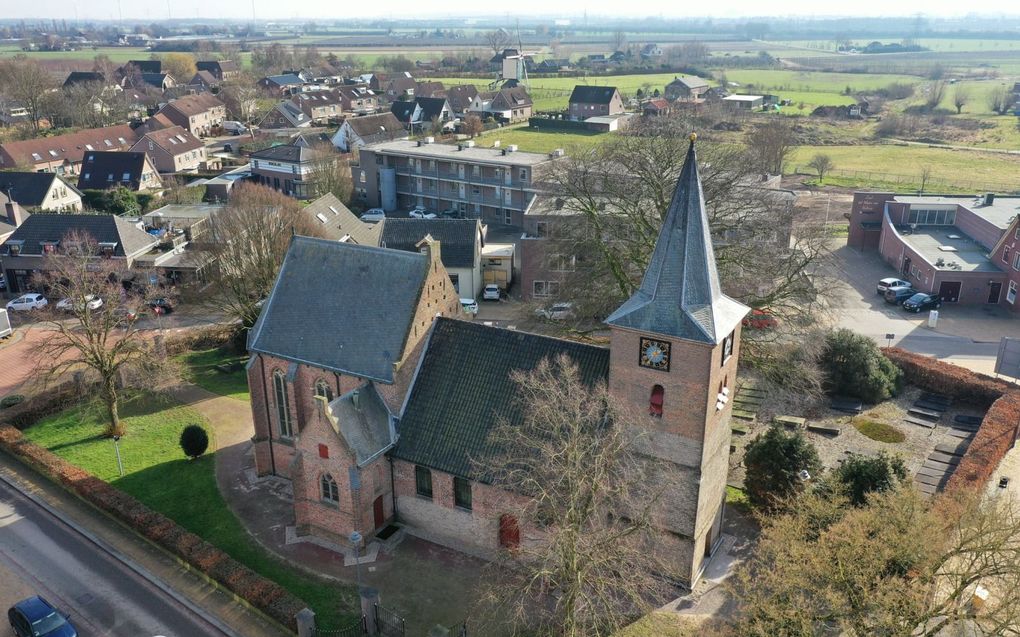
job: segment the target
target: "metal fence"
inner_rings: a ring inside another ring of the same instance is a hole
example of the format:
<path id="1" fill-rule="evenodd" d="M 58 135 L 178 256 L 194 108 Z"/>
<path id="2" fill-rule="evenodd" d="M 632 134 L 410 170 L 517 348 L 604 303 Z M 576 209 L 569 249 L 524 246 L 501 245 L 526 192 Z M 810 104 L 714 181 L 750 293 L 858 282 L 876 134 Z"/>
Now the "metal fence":
<path id="1" fill-rule="evenodd" d="M 359 619 L 344 627 L 333 629 L 316 628 L 314 633 L 315 637 L 361 637 L 367 634 L 367 625 L 366 618 L 363 614 Z"/>
<path id="2" fill-rule="evenodd" d="M 378 604 L 374 604 L 374 609 L 377 629 L 379 634 L 385 637 L 405 637 L 406 631 L 405 620 L 394 612 Z"/>

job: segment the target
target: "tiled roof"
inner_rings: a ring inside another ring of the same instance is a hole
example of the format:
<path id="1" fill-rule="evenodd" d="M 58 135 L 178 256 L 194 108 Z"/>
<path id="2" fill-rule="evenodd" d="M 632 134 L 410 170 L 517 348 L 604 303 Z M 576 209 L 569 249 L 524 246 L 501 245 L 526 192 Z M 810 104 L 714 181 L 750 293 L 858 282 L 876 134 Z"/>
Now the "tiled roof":
<path id="1" fill-rule="evenodd" d="M 346 374 L 387 383 L 393 382 L 394 365 L 401 358 L 429 267 L 427 255 L 298 236 L 293 238 L 271 294 L 249 336 L 249 350 Z"/>
<path id="2" fill-rule="evenodd" d="M 472 219 L 432 219 L 392 218 L 384 221 L 380 245 L 393 249 L 409 251 L 417 251 L 416 245 L 429 234 L 440 243 L 441 260 L 446 267 L 467 268 L 474 268 L 476 244 L 480 241 L 479 221 Z"/>
<path id="3" fill-rule="evenodd" d="M 300 163 L 303 162 L 313 161 L 318 157 L 319 153 L 311 149 L 301 146 L 290 144 L 286 144 L 264 149 L 251 154 L 251 158 L 256 159 L 264 159 L 273 161 L 292 162 Z"/>
<path id="4" fill-rule="evenodd" d="M 133 150 L 147 150 L 149 142 L 164 149 L 173 155 L 177 155 L 204 147 L 202 141 L 181 126 L 174 126 L 145 134 L 139 142 L 133 146 Z"/>
<path id="5" fill-rule="evenodd" d="M 218 84 L 218 80 L 216 78 L 210 71 L 204 70 L 198 70 L 189 83 L 189 84 L 194 85 L 202 84 L 211 85 L 209 86 Z"/>
<path id="6" fill-rule="evenodd" d="M 434 324 L 421 365 L 410 392 L 407 404 L 398 426 L 399 440 L 391 455 L 404 460 L 461 476 L 472 476 L 472 462 L 482 460 L 494 451 L 487 438 L 500 417 L 507 419 L 511 425 L 523 420 L 516 387 L 510 378 L 511 371 L 532 371 L 542 360 L 566 354 L 578 365 L 582 381 L 591 385 L 605 381 L 608 375 L 609 349 L 529 333 L 486 326 L 476 323 L 439 317 Z"/>
<path id="7" fill-rule="evenodd" d="M 467 110 L 475 96 L 479 94 L 476 86 L 472 85 L 461 85 L 452 87 L 447 90 L 447 100 L 454 111 L 459 113 Z"/>
<path id="8" fill-rule="evenodd" d="M 569 103 L 582 103 L 609 104 L 617 91 L 615 87 L 576 85 L 569 99 Z"/>
<path id="9" fill-rule="evenodd" d="M 146 168 L 146 156 L 144 152 L 120 152 L 90 151 L 85 154 L 78 182 L 78 188 L 83 190 L 88 189 L 104 190 L 121 184 L 133 190 L 139 190 L 142 175 Z"/>
<path id="10" fill-rule="evenodd" d="M 376 246 L 379 242 L 379 235 L 382 223 L 371 224 L 363 222 L 348 209 L 335 195 L 328 193 L 310 203 L 302 209 L 302 213 L 314 224 L 321 227 L 323 238 L 339 241 L 345 239 L 360 245 Z"/>
<path id="11" fill-rule="evenodd" d="M 735 329 L 750 309 L 721 293 L 697 163 L 695 145 L 692 141 L 670 205 L 638 291 L 606 320 L 608 324 L 715 345 L 719 343 Z"/>
<path id="12" fill-rule="evenodd" d="M 44 205 L 46 196 L 54 181 L 60 179 L 55 173 L 26 172 L 0 172 L 0 193 L 13 195 L 13 199 L 24 207 L 36 207 Z M 68 185 L 72 190 L 76 190 L 73 186 Z"/>
<path id="13" fill-rule="evenodd" d="M 401 122 L 390 112 L 380 114 L 358 117 L 351 117 L 346 120 L 351 129 L 358 135 L 364 139 L 378 135 L 390 134 L 391 135 L 400 135 L 404 134 L 404 129 Z"/>
<path id="14" fill-rule="evenodd" d="M 92 150 L 127 150 L 139 137 L 129 124 L 108 127 L 84 130 L 57 136 L 3 143 L 0 148 L 12 157 L 17 165 L 27 165 L 32 166 L 40 163 L 65 161 L 74 163 L 80 162 L 85 152 Z M 14 165 L 4 165 L 9 168 Z"/>
<path id="15" fill-rule="evenodd" d="M 393 441 L 390 412 L 373 384 L 367 383 L 335 399 L 329 406 L 329 414 L 334 420 L 330 423 L 355 453 L 357 465 L 362 465 L 390 447 Z"/>
<path id="16" fill-rule="evenodd" d="M 163 110 L 171 109 L 176 111 L 182 115 L 189 117 L 203 113 L 217 107 L 221 107 L 225 104 L 210 93 L 199 93 L 199 94 L 183 96 L 167 104 Z"/>
<path id="17" fill-rule="evenodd" d="M 67 214 L 37 213 L 30 216 L 11 236 L 0 249 L 6 256 L 12 241 L 23 241 L 21 255 L 38 255 L 43 253 L 42 242 L 60 241 L 69 231 L 79 231 L 87 233 L 100 243 L 115 243 L 114 256 L 132 255 L 146 250 L 157 243 L 156 239 L 122 218 L 118 216 L 106 214 Z"/>
<path id="18" fill-rule="evenodd" d="M 505 88 L 498 91 L 493 97 L 490 105 L 490 109 L 495 110 L 508 110 L 516 108 L 521 108 L 532 105 L 532 99 L 525 88 L 519 86 L 512 88 Z"/>

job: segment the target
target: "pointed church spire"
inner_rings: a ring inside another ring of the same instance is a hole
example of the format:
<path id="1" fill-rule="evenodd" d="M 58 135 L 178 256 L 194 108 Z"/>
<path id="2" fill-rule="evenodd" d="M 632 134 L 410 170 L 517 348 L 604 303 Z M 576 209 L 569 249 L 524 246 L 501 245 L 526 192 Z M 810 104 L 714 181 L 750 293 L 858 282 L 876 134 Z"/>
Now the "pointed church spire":
<path id="1" fill-rule="evenodd" d="M 685 162 L 655 246 L 639 289 L 606 320 L 611 325 L 707 343 L 716 344 L 729 335 L 747 313 L 747 307 L 721 293 L 697 162 L 695 146 L 696 135 L 692 132 Z"/>

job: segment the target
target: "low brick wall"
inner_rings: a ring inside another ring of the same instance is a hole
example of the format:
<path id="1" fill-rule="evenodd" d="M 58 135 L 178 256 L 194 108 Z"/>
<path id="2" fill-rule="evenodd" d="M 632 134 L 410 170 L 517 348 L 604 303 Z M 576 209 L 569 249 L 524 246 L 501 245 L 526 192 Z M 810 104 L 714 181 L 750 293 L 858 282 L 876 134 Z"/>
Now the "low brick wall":
<path id="1" fill-rule="evenodd" d="M 954 399 L 973 403 L 987 411 L 975 436 L 946 486 L 947 491 L 962 488 L 982 488 L 989 480 L 1004 456 L 1013 446 L 1020 432 L 1020 390 L 1007 382 L 974 372 L 965 368 L 897 348 L 883 348 L 884 354 L 903 370 L 907 381 L 925 390 L 950 396 Z"/>
<path id="2" fill-rule="evenodd" d="M 116 488 L 25 438 L 20 430 L 8 425 L 0 425 L 0 448 L 15 456 L 88 502 L 128 525 L 144 537 L 175 555 L 282 625 L 296 631 L 296 614 L 308 605 L 276 583 L 256 573 L 211 544 Z"/>

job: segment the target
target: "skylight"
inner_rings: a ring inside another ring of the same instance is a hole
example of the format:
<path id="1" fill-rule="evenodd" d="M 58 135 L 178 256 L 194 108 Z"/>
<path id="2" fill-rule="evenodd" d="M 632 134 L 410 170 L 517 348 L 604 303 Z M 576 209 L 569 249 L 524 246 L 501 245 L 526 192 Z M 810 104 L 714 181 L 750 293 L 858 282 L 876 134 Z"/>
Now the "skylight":
<path id="1" fill-rule="evenodd" d="M 90 151 L 94 151 L 94 147 L 91 145 L 86 143 L 85 148 Z"/>
<path id="2" fill-rule="evenodd" d="M 329 206 L 329 208 L 335 216 L 336 214 L 337 216 L 338 212 L 337 209 L 333 206 Z"/>
<path id="3" fill-rule="evenodd" d="M 316 217 L 321 221 L 319 222 L 326 223 L 327 221 L 327 217 L 321 213 L 316 213 Z"/>
<path id="4" fill-rule="evenodd" d="M 57 152 L 53 150 L 48 150 L 49 154 L 53 157 L 57 157 L 58 155 L 58 153 Z"/>
<path id="5" fill-rule="evenodd" d="M 38 161 L 41 161 L 42 159 L 41 155 L 37 153 L 32 153 L 33 160 L 34 159 Z"/>
<path id="6" fill-rule="evenodd" d="M 104 139 L 104 143 L 109 147 L 112 147 L 113 145 L 109 139 Z"/>

